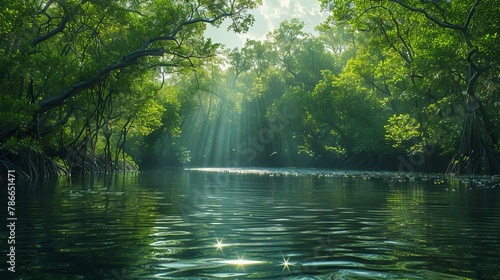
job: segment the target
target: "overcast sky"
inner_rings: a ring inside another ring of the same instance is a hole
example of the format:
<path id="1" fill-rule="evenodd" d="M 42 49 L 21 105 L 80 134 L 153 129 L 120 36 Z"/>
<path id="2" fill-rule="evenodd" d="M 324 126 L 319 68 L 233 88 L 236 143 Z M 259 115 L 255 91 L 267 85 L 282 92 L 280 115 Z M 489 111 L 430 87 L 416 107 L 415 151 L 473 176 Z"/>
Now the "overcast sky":
<path id="1" fill-rule="evenodd" d="M 255 22 L 248 32 L 243 34 L 238 34 L 227 31 L 227 25 L 224 25 L 217 29 L 209 25 L 204 36 L 211 38 L 214 42 L 223 44 L 232 49 L 236 47 L 242 48 L 247 38 L 257 40 L 263 40 L 268 32 L 278 28 L 280 23 L 286 19 L 298 18 L 306 24 L 303 31 L 307 32 L 314 33 L 314 27 L 324 21 L 327 16 L 327 12 L 321 12 L 320 4 L 318 0 L 263 0 L 263 5 L 253 11 Z"/>

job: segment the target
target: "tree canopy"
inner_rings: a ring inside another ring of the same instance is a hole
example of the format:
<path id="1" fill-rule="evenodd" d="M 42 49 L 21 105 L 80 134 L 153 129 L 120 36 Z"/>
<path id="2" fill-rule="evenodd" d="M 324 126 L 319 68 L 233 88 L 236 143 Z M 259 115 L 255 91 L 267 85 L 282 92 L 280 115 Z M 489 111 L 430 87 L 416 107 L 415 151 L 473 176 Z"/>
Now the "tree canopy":
<path id="1" fill-rule="evenodd" d="M 500 87 L 499 9 L 493 0 L 456 1 L 342 0 L 318 2 L 331 14 L 326 21 L 317 27 L 314 35 L 304 31 L 304 23 L 296 19 L 284 21 L 263 40 L 247 40 L 243 47 L 230 50 L 203 36 L 206 24 L 220 25 L 225 18 L 229 20 L 229 32 L 245 32 L 254 23 L 250 11 L 262 1 L 237 0 L 227 1 L 126 1 L 12 1 L 1 5 L 0 45 L 1 61 L 0 159 L 2 168 L 17 168 L 28 177 L 43 176 L 68 170 L 107 172 L 140 168 L 160 168 L 169 165 L 250 166 L 294 166 L 410 170 L 492 174 L 500 173 Z"/>
<path id="2" fill-rule="evenodd" d="M 247 11 L 257 6 L 261 1 L 240 0 L 222 1 L 172 1 L 168 0 L 148 1 L 11 1 L 1 5 L 0 33 L 2 65 L 0 75 L 2 105 L 0 135 L 2 168 L 12 168 L 18 165 L 20 171 L 25 170 L 25 175 L 32 176 L 53 173 L 54 165 L 41 163 L 52 162 L 49 158 L 30 164 L 27 159 L 34 155 L 52 156 L 65 159 L 67 164 L 75 164 L 84 168 L 96 166 L 94 154 L 106 154 L 105 160 L 123 151 L 127 133 L 133 130 L 145 134 L 161 126 L 161 115 L 165 108 L 157 96 L 160 79 L 168 79 L 168 75 L 195 67 L 203 60 L 213 55 L 217 45 L 202 36 L 206 24 L 220 25 L 225 18 L 231 18 L 229 29 L 235 32 L 244 32 L 253 22 L 253 16 Z M 110 161 L 105 167 L 115 169 Z M 112 143 L 117 149 L 111 149 Z"/>

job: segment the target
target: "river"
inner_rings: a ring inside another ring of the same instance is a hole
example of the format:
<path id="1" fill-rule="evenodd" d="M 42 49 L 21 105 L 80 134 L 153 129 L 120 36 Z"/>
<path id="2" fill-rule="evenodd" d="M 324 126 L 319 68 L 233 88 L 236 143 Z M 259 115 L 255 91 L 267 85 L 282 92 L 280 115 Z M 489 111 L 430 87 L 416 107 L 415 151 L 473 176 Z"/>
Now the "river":
<path id="1" fill-rule="evenodd" d="M 240 169 L 193 168 L 182 170 L 96 177 L 92 180 L 82 177 L 64 178 L 52 185 L 29 189 L 18 186 L 16 194 L 16 273 L 7 271 L 7 244 L 2 240 L 3 265 L 0 269 L 0 279 L 288 279 L 500 279 L 500 187 L 498 183 L 485 184 L 478 180 L 419 174 L 405 175 L 398 173 L 333 171 L 309 169 Z M 3 226 L 2 237 L 8 234 Z M 8 204 L 2 195 L 2 205 Z"/>

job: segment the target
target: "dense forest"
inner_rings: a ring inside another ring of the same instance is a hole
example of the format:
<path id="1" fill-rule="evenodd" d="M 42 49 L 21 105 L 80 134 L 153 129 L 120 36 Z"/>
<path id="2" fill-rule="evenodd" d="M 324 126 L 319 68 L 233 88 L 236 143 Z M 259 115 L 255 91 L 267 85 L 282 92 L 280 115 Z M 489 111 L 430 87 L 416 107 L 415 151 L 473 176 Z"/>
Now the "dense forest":
<path id="1" fill-rule="evenodd" d="M 313 36 L 303 31 L 304 23 L 296 19 L 285 21 L 262 41 L 247 40 L 243 47 L 231 50 L 204 37 L 205 25 L 230 22 L 228 32 L 245 32 L 253 23 L 252 9 L 261 4 L 259 0 L 206 1 L 202 0 L 116 0 L 112 1 L 90 0 L 4 1 L 0 6 L 0 170 L 14 169 L 27 178 L 37 178 L 72 172 L 109 172 L 142 169 L 159 169 L 169 166 L 292 166 L 439 172 L 459 174 L 500 174 L 500 9 L 495 0 L 440 1 L 408 0 L 321 0 L 321 6 L 330 15 Z"/>

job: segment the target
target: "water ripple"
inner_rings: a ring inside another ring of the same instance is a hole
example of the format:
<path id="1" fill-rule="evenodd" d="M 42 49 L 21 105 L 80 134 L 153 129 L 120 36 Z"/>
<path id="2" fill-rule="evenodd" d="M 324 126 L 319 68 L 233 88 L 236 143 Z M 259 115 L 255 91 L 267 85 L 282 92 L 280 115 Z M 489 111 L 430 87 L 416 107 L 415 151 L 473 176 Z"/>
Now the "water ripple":
<path id="1" fill-rule="evenodd" d="M 291 169 L 263 169 L 219 170 L 185 170 L 160 177 L 138 175 L 127 183 L 114 186 L 97 183 L 94 187 L 78 183 L 58 186 L 53 192 L 19 196 L 16 246 L 19 241 L 19 265 L 26 273 L 26 279 L 121 279 L 173 279 L 384 279 L 499 279 L 498 264 L 500 260 L 500 233 L 497 228 L 500 221 L 500 189 L 464 189 L 460 183 L 437 185 L 426 179 L 390 184 L 390 179 L 401 180 L 401 174 Z M 216 174 L 222 175 L 225 180 L 213 179 Z M 457 191 L 445 190 L 452 187 Z"/>

